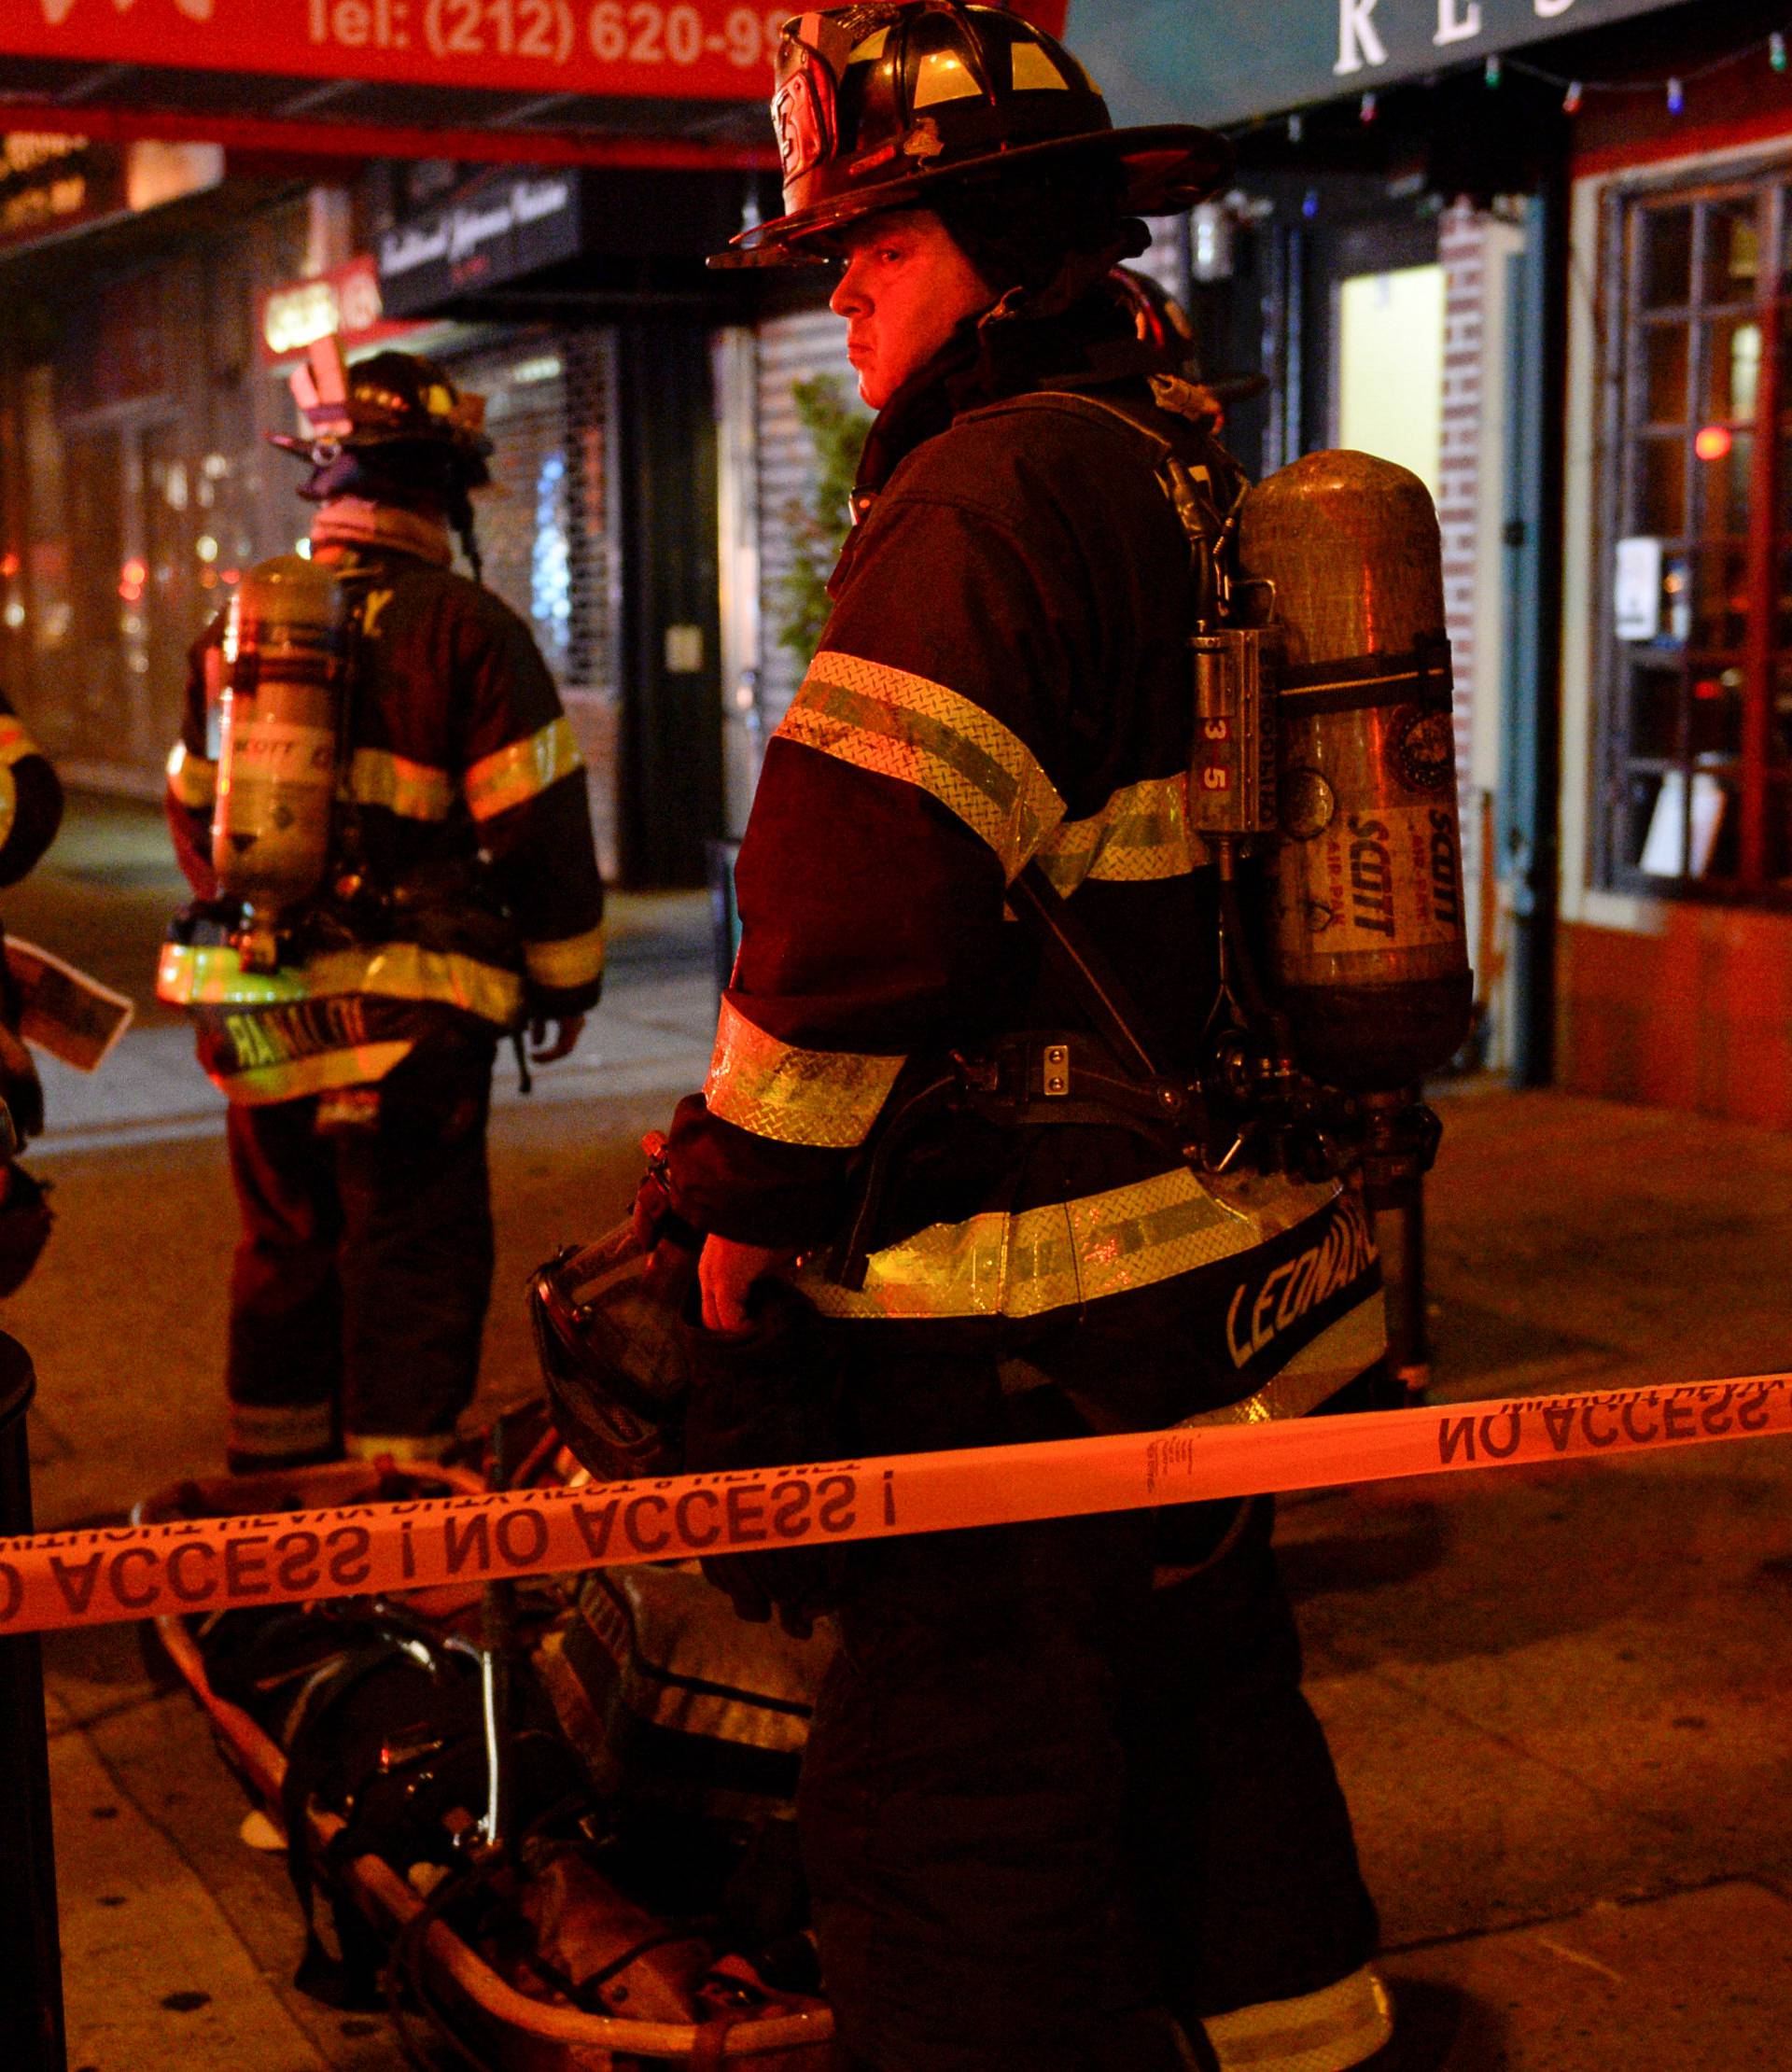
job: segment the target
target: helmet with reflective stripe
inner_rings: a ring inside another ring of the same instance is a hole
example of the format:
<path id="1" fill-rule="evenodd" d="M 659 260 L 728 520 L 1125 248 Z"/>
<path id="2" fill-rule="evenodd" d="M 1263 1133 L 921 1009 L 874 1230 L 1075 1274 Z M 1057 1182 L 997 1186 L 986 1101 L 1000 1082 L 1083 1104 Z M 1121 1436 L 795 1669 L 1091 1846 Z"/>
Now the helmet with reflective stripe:
<path id="1" fill-rule="evenodd" d="M 417 474 L 425 486 L 450 482 L 464 491 L 483 486 L 490 479 L 486 462 L 493 445 L 483 432 L 484 398 L 460 390 L 439 363 L 418 355 L 385 348 L 348 366 L 335 336 L 315 341 L 290 385 L 310 428 L 307 436 L 270 435 L 273 443 L 311 459 L 316 468 L 327 469 L 343 455 L 383 455 L 386 469 Z"/>
<path id="2" fill-rule="evenodd" d="M 1186 124 L 1115 130 L 1102 95 L 1078 61 L 1055 39 L 1016 14 L 953 0 L 874 0 L 872 4 L 793 17 L 782 29 L 772 112 L 783 175 L 785 215 L 744 231 L 711 266 L 774 265 L 826 256 L 825 239 L 843 225 L 876 211 L 929 206 L 940 191 L 991 175 L 1014 176 L 1044 159 L 1077 154 L 1111 164 L 1119 175 L 1118 207 L 1127 214 L 1174 214 L 1214 189 L 1231 167 L 1231 147 L 1215 133 Z"/>

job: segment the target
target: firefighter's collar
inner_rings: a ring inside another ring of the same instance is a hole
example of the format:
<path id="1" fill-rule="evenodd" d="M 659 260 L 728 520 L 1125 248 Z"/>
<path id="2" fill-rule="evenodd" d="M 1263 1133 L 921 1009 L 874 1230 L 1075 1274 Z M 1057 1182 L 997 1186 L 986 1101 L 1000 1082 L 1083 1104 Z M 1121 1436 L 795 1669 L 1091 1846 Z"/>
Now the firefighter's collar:
<path id="1" fill-rule="evenodd" d="M 313 522 L 310 538 L 315 550 L 331 546 L 371 546 L 407 553 L 440 567 L 451 567 L 455 555 L 446 521 L 396 506 L 352 496 L 332 497 L 318 509 Z"/>

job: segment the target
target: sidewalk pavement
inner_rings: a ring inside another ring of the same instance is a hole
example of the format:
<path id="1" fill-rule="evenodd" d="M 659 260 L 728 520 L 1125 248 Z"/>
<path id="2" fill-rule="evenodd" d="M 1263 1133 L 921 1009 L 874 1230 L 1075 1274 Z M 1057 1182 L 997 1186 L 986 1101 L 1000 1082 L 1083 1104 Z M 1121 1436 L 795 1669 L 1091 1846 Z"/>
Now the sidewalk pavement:
<path id="1" fill-rule="evenodd" d="M 1382 1916 L 1389 1970 L 1421 2063 L 1452 2072 L 1774 2072 L 1792 2062 L 1792 1445 L 1774 1441 L 1323 1492 L 1285 1504 L 1280 1534 L 1307 1642 L 1310 1692 L 1331 1736 Z M 1447 1141 L 1430 1193 L 1436 1393 L 1452 1400 L 1792 1367 L 1792 1138 L 1672 1113 L 1474 1085 L 1441 1096 Z M 243 1804 L 194 1709 L 129 1627 L 47 1637 L 71 2055 L 77 2072 L 395 2072 L 400 2056 L 381 2022 L 321 2009 L 291 1991 L 298 1931 L 282 1864 L 238 1841 Z M 114 1519 L 146 1491 L 219 1461 L 225 1276 L 233 1223 L 216 1111 L 195 1087 L 183 1030 L 152 1014 L 125 1039 L 137 1089 L 120 1125 L 91 1083 L 83 1112 L 51 1088 L 53 1131 L 41 1147 L 61 1222 L 39 1272 L 0 1319 L 35 1355 L 41 1393 L 33 1424 L 38 1516 L 45 1527 Z M 535 1098 L 501 1101 L 492 1134 L 500 1255 L 481 1401 L 493 1407 L 532 1386 L 521 1283 L 541 1257 L 620 1215 L 639 1166 L 636 1141 L 702 1073 L 713 1015 L 700 901 L 624 910 L 616 977 L 578 1058 L 541 1075 Z M 21 931 L 80 959 L 78 882 L 48 886 Z M 115 982 L 129 956 L 101 928 L 87 959 Z"/>

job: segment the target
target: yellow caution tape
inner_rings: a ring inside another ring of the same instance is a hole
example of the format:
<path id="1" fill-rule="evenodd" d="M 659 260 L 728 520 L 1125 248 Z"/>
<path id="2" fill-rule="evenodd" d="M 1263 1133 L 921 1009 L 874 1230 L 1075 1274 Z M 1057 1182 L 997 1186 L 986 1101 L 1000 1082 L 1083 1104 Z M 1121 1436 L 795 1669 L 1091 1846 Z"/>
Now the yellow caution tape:
<path id="1" fill-rule="evenodd" d="M 436 1497 L 300 1512 L 105 1527 L 0 1540 L 0 1631 L 43 1630 L 320 1598 L 386 1593 L 455 1583 L 1010 1523 L 1376 1480 L 1496 1469 L 1792 1434 L 1792 1373 L 1346 1415 L 1236 1427 L 1211 1426 L 515 1492 Z"/>

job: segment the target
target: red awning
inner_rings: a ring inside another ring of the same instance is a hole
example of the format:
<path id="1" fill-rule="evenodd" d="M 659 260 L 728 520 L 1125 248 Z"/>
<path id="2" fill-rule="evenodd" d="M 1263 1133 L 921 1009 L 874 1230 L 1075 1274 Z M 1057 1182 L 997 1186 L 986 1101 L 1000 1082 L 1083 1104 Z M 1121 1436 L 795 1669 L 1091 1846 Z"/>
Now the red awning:
<path id="1" fill-rule="evenodd" d="M 0 23 L 0 125 L 109 135 L 201 138 L 239 147 L 488 160 L 540 159 L 647 165 L 775 167 L 766 107 L 777 30 L 791 10 L 725 0 L 9 0 Z"/>
<path id="2" fill-rule="evenodd" d="M 281 151 L 698 168 L 777 169 L 767 109 L 778 31 L 794 7 L 739 0 L 0 0 L 0 128 L 37 128 L 117 138 L 159 137 Z M 1019 0 L 1015 10 L 1059 33 L 1067 0 Z"/>

